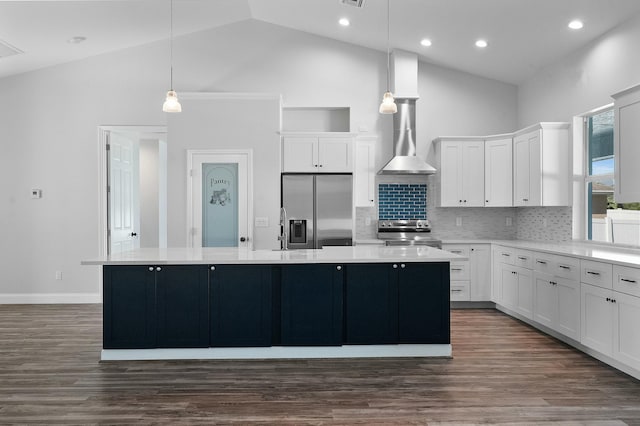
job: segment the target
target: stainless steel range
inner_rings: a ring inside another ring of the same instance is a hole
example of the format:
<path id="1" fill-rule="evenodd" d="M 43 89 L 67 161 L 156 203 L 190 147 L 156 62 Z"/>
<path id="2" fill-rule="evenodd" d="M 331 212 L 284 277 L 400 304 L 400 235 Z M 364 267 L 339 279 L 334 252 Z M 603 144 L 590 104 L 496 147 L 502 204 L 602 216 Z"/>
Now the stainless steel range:
<path id="1" fill-rule="evenodd" d="M 378 223 L 378 230 L 377 235 L 378 239 L 384 240 L 386 246 L 396 246 L 423 245 L 441 248 L 442 244 L 441 240 L 436 239 L 430 235 L 431 228 L 428 220 L 380 220 Z"/>

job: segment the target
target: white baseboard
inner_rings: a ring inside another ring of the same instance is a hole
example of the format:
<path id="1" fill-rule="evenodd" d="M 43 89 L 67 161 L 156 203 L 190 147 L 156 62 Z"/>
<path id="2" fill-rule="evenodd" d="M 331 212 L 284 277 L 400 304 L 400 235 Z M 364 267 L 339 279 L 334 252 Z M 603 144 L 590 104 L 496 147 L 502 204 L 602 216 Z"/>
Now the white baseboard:
<path id="1" fill-rule="evenodd" d="M 40 293 L 35 293 L 33 294 L 0 294 L 0 304 L 89 304 L 102 303 L 101 293 L 54 293 L 50 294 Z"/>
<path id="2" fill-rule="evenodd" d="M 402 344 L 398 345 L 351 345 L 326 347 L 322 346 L 318 347 L 276 347 L 226 348 L 163 349 L 103 349 L 101 353 L 101 361 L 132 360 L 181 360 L 192 359 L 196 360 L 213 359 L 297 359 L 330 358 L 376 358 L 399 357 L 439 357 L 450 358 L 452 354 L 452 348 L 450 344 Z"/>

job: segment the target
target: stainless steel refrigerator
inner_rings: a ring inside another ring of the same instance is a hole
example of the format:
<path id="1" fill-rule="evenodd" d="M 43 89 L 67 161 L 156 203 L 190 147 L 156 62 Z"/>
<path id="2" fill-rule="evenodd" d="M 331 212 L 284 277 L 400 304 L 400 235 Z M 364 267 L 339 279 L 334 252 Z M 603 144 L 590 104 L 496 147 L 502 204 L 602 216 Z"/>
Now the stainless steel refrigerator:
<path id="1" fill-rule="evenodd" d="M 321 248 L 325 246 L 352 246 L 353 208 L 353 187 L 352 174 L 282 174 L 281 188 L 282 192 L 282 206 L 286 212 L 285 227 L 289 249 L 306 249 Z"/>

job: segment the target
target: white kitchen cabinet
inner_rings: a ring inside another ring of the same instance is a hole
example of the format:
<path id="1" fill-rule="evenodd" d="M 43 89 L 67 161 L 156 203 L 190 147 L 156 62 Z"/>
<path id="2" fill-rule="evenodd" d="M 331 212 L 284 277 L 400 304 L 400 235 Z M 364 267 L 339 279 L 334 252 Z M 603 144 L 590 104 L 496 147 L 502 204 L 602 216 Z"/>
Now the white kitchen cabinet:
<path id="1" fill-rule="evenodd" d="M 484 153 L 485 163 L 484 171 L 485 175 L 485 181 L 484 188 L 485 198 L 484 207 L 509 207 L 513 205 L 513 160 L 512 156 L 513 146 L 513 140 L 510 136 L 505 138 L 491 139 L 486 140 Z"/>
<path id="2" fill-rule="evenodd" d="M 534 301 L 533 320 L 545 326 L 576 340 L 580 340 L 580 284 L 578 281 L 561 278 L 542 272 L 534 272 Z"/>
<path id="3" fill-rule="evenodd" d="M 618 93 L 612 95 L 615 101 L 614 112 L 615 117 L 614 132 L 615 174 L 615 186 L 614 199 L 618 203 L 640 202 L 640 169 L 637 164 L 640 153 L 640 84 Z"/>
<path id="4" fill-rule="evenodd" d="M 353 173 L 353 135 L 349 133 L 337 133 L 331 134 L 301 134 L 295 135 L 291 134 L 283 136 L 282 145 L 282 172 L 335 173 Z"/>
<path id="5" fill-rule="evenodd" d="M 480 301 L 487 301 L 491 300 L 491 248 L 490 244 L 444 244 L 442 249 L 457 254 L 468 257 L 470 260 L 462 261 L 454 261 L 450 262 L 451 295 L 451 300 Z"/>
<path id="6" fill-rule="evenodd" d="M 611 302 L 613 291 L 608 289 L 603 288 L 584 283 L 581 283 L 581 299 L 582 303 L 581 312 L 581 342 L 582 344 L 606 355 L 612 356 L 613 352 L 614 324 L 615 312 L 615 304 Z"/>
<path id="7" fill-rule="evenodd" d="M 569 123 L 540 123 L 515 133 L 513 144 L 513 206 L 565 206 L 570 205 L 570 173 L 572 169 L 570 159 Z"/>
<path id="8" fill-rule="evenodd" d="M 528 318 L 533 318 L 533 305 L 534 291 L 533 274 L 532 270 L 521 266 L 516 266 L 518 256 L 531 259 L 532 255 L 527 251 L 520 250 L 504 247 L 499 247 L 493 251 L 494 271 L 492 287 L 492 299 L 495 303 L 511 310 L 515 311 Z M 529 265 L 529 263 L 520 261 L 519 265 Z"/>
<path id="9" fill-rule="evenodd" d="M 533 274 L 531 270 L 519 267 L 515 267 L 517 282 L 517 303 L 516 308 L 517 312 L 530 319 L 533 319 Z"/>
<path id="10" fill-rule="evenodd" d="M 438 207 L 479 207 L 484 206 L 484 140 L 451 140 L 440 138 L 435 140 L 438 163 L 437 179 L 439 183 L 438 200 Z"/>
<path id="11" fill-rule="evenodd" d="M 472 244 L 470 247 L 470 278 L 471 282 L 470 289 L 470 300 L 475 301 L 487 301 L 491 300 L 491 248 L 490 244 Z"/>
<path id="12" fill-rule="evenodd" d="M 640 298 L 616 292 L 614 292 L 614 339 L 613 354 L 616 359 L 640 371 L 640 333 L 638 330 L 638 324 L 640 324 Z"/>
<path id="13" fill-rule="evenodd" d="M 375 177 L 376 173 L 375 164 L 375 140 L 356 140 L 356 150 L 354 171 L 355 191 L 355 204 L 359 207 L 371 207 L 375 206 Z"/>

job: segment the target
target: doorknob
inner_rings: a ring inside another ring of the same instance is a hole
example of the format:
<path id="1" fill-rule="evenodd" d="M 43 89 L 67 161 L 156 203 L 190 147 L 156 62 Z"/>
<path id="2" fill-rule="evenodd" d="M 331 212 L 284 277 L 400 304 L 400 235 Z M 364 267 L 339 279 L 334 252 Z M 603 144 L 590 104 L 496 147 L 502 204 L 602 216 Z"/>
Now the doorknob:
<path id="1" fill-rule="evenodd" d="M 136 237 L 137 235 L 137 233 L 135 232 L 131 232 L 130 235 L 132 237 Z"/>
<path id="2" fill-rule="evenodd" d="M 248 239 L 244 237 L 240 237 L 240 242 L 244 242 L 248 240 Z"/>

